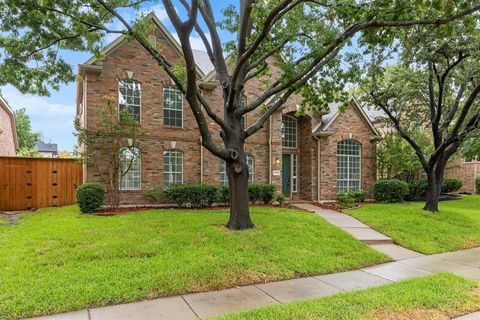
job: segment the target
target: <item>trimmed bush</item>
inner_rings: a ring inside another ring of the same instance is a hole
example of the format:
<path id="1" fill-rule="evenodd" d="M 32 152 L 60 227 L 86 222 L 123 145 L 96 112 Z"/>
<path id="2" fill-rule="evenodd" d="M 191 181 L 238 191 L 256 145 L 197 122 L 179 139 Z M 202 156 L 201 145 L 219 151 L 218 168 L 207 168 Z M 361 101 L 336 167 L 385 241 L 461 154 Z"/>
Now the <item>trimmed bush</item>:
<path id="1" fill-rule="evenodd" d="M 422 198 L 426 196 L 428 188 L 428 184 L 426 180 L 418 180 L 409 183 L 409 189 L 408 198 L 412 199 L 415 198 Z"/>
<path id="2" fill-rule="evenodd" d="M 218 189 L 218 196 L 217 201 L 220 203 L 229 204 L 230 202 L 230 192 L 229 185 L 221 185 Z"/>
<path id="3" fill-rule="evenodd" d="M 92 213 L 101 208 L 103 204 L 106 191 L 102 185 L 98 183 L 85 183 L 77 188 L 76 193 L 77 202 L 82 213 Z"/>
<path id="4" fill-rule="evenodd" d="M 480 194 L 480 177 L 477 177 L 475 181 L 476 189 L 476 193 L 479 194 Z"/>
<path id="5" fill-rule="evenodd" d="M 445 178 L 442 185 L 442 193 L 452 193 L 458 191 L 463 185 L 463 184 L 462 180 L 453 178 Z"/>
<path id="6" fill-rule="evenodd" d="M 217 199 L 218 195 L 218 189 L 216 186 L 207 184 L 179 184 L 170 186 L 167 190 L 166 194 L 169 199 L 173 201 L 180 207 L 185 207 L 189 206 L 195 208 L 204 208 L 211 207 Z"/>
<path id="7" fill-rule="evenodd" d="M 278 193 L 276 197 L 276 201 L 278 202 L 280 206 L 282 206 L 287 196 L 287 195 L 283 193 Z"/>
<path id="8" fill-rule="evenodd" d="M 256 202 L 261 201 L 265 204 L 271 204 L 275 198 L 275 194 L 276 190 L 274 185 L 270 184 L 249 184 L 248 189 L 250 202 L 253 204 L 258 203 Z M 219 203 L 223 203 L 227 204 L 230 203 L 230 190 L 228 185 L 223 185 L 218 188 L 217 200 Z"/>
<path id="9" fill-rule="evenodd" d="M 396 179 L 386 180 L 378 181 L 374 186 L 374 199 L 378 202 L 394 203 L 403 201 L 405 196 L 409 193 L 409 187 L 407 183 Z"/>
<path id="10" fill-rule="evenodd" d="M 337 198 L 340 203 L 340 204 L 345 205 L 353 205 L 355 202 L 355 200 L 353 196 L 348 192 L 344 192 L 337 195 Z"/>

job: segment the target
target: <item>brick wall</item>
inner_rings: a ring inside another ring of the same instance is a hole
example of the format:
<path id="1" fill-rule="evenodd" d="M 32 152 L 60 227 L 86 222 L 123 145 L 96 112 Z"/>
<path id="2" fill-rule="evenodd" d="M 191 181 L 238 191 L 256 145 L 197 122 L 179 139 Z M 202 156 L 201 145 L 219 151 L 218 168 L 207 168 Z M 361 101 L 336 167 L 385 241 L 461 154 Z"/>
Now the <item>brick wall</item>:
<path id="1" fill-rule="evenodd" d="M 321 167 L 320 186 L 321 184 L 320 196 L 321 200 L 325 200 L 336 199 L 337 189 L 337 143 L 346 139 L 352 139 L 358 141 L 361 145 L 361 188 L 367 192 L 367 198 L 371 198 L 376 177 L 376 148 L 375 143 L 371 141 L 372 136 L 371 131 L 360 116 L 354 107 L 351 104 L 344 113 L 340 115 L 332 124 L 329 129 L 333 134 L 321 138 L 321 152 L 320 159 Z"/>
<path id="2" fill-rule="evenodd" d="M 148 136 L 138 141 L 141 152 L 142 191 L 122 191 L 122 204 L 143 204 L 149 202 L 143 197 L 144 192 L 154 187 L 163 185 L 163 151 L 174 146 L 183 152 L 184 171 L 184 182 L 202 182 L 218 184 L 220 179 L 220 160 L 200 145 L 200 134 L 192 112 L 184 100 L 183 127 L 168 127 L 163 124 L 163 87 L 172 84 L 167 74 L 159 68 L 157 62 L 136 42 L 127 42 L 108 54 L 101 63 L 102 71 L 83 71 L 83 81 L 79 85 L 84 97 L 79 97 L 83 110 L 78 111 L 78 116 L 83 117 L 86 126 L 93 128 L 100 123 L 95 108 L 105 104 L 106 97 L 114 97 L 118 102 L 118 79 L 128 79 L 129 73 L 132 79 L 140 82 L 142 90 L 141 105 L 141 129 L 148 131 Z M 254 157 L 255 183 L 273 183 L 279 192 L 281 191 L 281 175 L 274 175 L 273 171 L 282 169 L 282 152 L 296 152 L 299 156 L 299 192 L 293 195 L 293 200 L 317 200 L 317 174 L 318 170 L 317 141 L 312 135 L 312 126 L 319 122 L 319 118 L 310 115 L 299 118 L 299 149 L 294 151 L 287 151 L 282 148 L 282 114 L 295 112 L 299 97 L 293 97 L 282 110 L 276 111 L 262 129 L 246 141 L 245 150 Z M 346 113 L 341 115 L 332 126 L 337 134 L 322 140 L 322 194 L 322 199 L 334 199 L 336 195 L 336 141 L 346 138 L 349 132 L 354 132 L 353 137 L 362 143 L 362 188 L 370 191 L 373 184 L 375 169 L 374 145 L 369 140 L 369 130 L 353 109 L 349 108 Z M 203 95 L 217 113 L 222 115 L 223 105 L 222 89 L 218 86 L 212 89 L 203 89 Z M 181 56 L 168 43 L 164 35 L 157 31 L 157 43 L 169 61 L 178 62 Z M 263 93 L 265 85 L 255 79 L 248 83 L 245 89 L 247 100 L 251 101 Z M 221 143 L 219 127 L 212 120 L 208 119 L 214 141 Z M 100 181 L 93 167 L 86 167 L 86 181 Z M 259 117 L 262 111 L 258 109 L 247 114 L 246 121 L 249 126 Z M 272 63 L 271 70 L 274 77 L 279 72 Z"/>
<path id="3" fill-rule="evenodd" d="M 12 125 L 12 114 L 5 109 L 8 107 L 0 105 L 0 156 L 14 156 L 16 152 L 15 140 L 14 135 L 14 130 L 16 130 Z"/>
<path id="4" fill-rule="evenodd" d="M 476 177 L 480 177 L 480 162 L 476 161 L 472 162 L 465 162 L 460 158 L 455 160 L 452 164 L 448 166 L 445 173 L 445 177 L 452 178 L 456 178 L 462 180 L 463 185 L 459 192 L 472 193 L 476 193 L 475 181 Z"/>

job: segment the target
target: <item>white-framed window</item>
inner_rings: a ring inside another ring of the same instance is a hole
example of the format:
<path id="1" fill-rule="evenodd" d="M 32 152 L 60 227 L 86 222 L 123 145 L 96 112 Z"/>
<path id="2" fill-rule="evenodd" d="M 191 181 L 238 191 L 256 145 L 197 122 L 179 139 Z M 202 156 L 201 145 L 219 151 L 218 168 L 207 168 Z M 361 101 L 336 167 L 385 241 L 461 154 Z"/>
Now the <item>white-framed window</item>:
<path id="1" fill-rule="evenodd" d="M 181 91 L 175 87 L 164 87 L 163 92 L 163 105 L 164 125 L 169 126 L 183 127 L 183 95 Z"/>
<path id="2" fill-rule="evenodd" d="M 120 190 L 141 190 L 141 165 L 140 150 L 136 148 L 121 148 L 119 154 L 119 178 Z"/>
<path id="3" fill-rule="evenodd" d="M 288 115 L 283 115 L 282 118 L 282 146 L 285 148 L 297 148 L 298 127 L 297 120 L 295 117 Z"/>
<path id="4" fill-rule="evenodd" d="M 298 158 L 297 154 L 292 154 L 292 192 L 294 193 L 298 192 Z"/>
<path id="5" fill-rule="evenodd" d="M 354 140 L 344 140 L 337 143 L 337 192 L 340 193 L 352 190 L 360 190 L 361 182 L 361 147 L 360 143 Z"/>
<path id="6" fill-rule="evenodd" d="M 248 182 L 250 183 L 254 183 L 254 170 L 255 172 L 254 158 L 251 154 L 247 154 L 246 157 L 246 162 L 248 169 L 249 175 Z"/>
<path id="7" fill-rule="evenodd" d="M 223 185 L 227 185 L 229 184 L 227 172 L 226 174 L 226 162 L 225 160 L 221 160 L 220 163 L 220 184 Z"/>
<path id="8" fill-rule="evenodd" d="M 164 162 L 163 181 L 164 187 L 167 188 L 171 185 L 183 183 L 183 153 L 178 150 L 173 149 L 164 151 L 163 158 Z"/>
<path id="9" fill-rule="evenodd" d="M 139 82 L 132 80 L 119 80 L 118 88 L 118 92 L 119 100 L 118 99 L 119 107 L 119 114 L 125 110 L 136 119 L 136 121 L 140 123 L 141 117 L 141 85 Z"/>

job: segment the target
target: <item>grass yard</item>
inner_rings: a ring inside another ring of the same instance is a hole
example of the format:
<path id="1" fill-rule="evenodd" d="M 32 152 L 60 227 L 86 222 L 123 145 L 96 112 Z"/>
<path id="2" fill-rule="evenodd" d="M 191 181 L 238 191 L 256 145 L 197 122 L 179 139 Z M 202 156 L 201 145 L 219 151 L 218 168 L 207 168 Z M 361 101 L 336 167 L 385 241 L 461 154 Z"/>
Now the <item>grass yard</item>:
<path id="1" fill-rule="evenodd" d="M 449 274 L 444 273 L 424 278 L 408 280 L 375 288 L 332 296 L 318 299 L 295 302 L 283 305 L 278 305 L 255 310 L 233 314 L 218 318 L 224 320 L 269 320 L 273 319 L 292 320 L 355 320 L 374 319 L 378 320 L 409 319 L 417 319 L 444 320 L 475 311 L 480 309 L 480 283 Z"/>
<path id="2" fill-rule="evenodd" d="M 358 209 L 350 209 L 347 213 L 351 215 L 377 230 L 387 235 L 400 245 L 425 254 L 431 254 L 452 251 L 480 246 L 480 195 L 467 196 L 460 200 L 440 202 L 440 213 L 434 214 L 422 210 L 424 203 L 419 202 L 396 204 L 378 204 L 366 205 Z"/>
<path id="3" fill-rule="evenodd" d="M 114 304 L 183 293 L 203 291 L 254 283 L 328 273 L 357 268 L 386 261 L 387 257 L 371 249 L 312 213 L 300 211 L 263 207 L 252 208 L 252 217 L 258 228 L 240 232 L 231 232 L 222 227 L 228 216 L 227 210 L 154 210 L 108 217 L 80 215 L 77 206 L 66 207 L 44 209 L 32 214 L 27 214 L 14 225 L 0 228 L 0 319 L 10 319 L 56 313 L 96 306 Z"/>

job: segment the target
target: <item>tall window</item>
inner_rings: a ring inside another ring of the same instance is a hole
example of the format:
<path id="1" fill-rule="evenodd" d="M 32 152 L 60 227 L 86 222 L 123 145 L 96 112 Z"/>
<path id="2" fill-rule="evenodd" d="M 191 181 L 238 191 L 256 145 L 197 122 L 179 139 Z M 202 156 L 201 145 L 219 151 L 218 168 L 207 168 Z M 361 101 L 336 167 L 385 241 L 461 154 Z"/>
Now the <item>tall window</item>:
<path id="1" fill-rule="evenodd" d="M 168 150 L 164 151 L 164 166 L 163 179 L 164 187 L 167 188 L 171 185 L 183 183 L 183 153 L 180 151 L 172 149 L 174 150 Z"/>
<path id="2" fill-rule="evenodd" d="M 360 190 L 361 146 L 357 141 L 351 140 L 344 140 L 337 143 L 337 192 L 339 193 L 351 190 Z"/>
<path id="3" fill-rule="evenodd" d="M 248 168 L 249 174 L 248 182 L 250 183 L 254 183 L 254 172 L 255 168 L 254 163 L 254 158 L 252 155 L 248 154 L 246 156 L 246 163 Z"/>
<path id="4" fill-rule="evenodd" d="M 241 128 L 244 130 L 248 129 L 247 128 L 247 124 L 246 120 L 247 116 L 245 113 L 241 118 Z M 240 102 L 242 109 L 245 105 L 246 107 L 247 99 L 245 95 L 242 95 L 241 102 L 241 104 Z"/>
<path id="5" fill-rule="evenodd" d="M 220 163 L 220 184 L 223 185 L 227 185 L 229 184 L 228 177 L 226 171 L 226 162 L 225 160 L 221 160 Z"/>
<path id="6" fill-rule="evenodd" d="M 163 97 L 164 121 L 164 125 L 182 127 L 183 123 L 183 96 L 180 90 L 174 87 L 164 87 L 163 92 Z"/>
<path id="7" fill-rule="evenodd" d="M 141 167 L 140 150 L 136 148 L 122 148 L 119 155 L 120 159 L 119 165 L 120 190 L 141 190 Z"/>
<path id="8" fill-rule="evenodd" d="M 297 148 L 297 119 L 292 116 L 286 115 L 285 114 L 282 118 L 282 146 L 285 148 Z"/>
<path id="9" fill-rule="evenodd" d="M 298 158 L 297 154 L 292 154 L 292 192 L 298 192 Z"/>
<path id="10" fill-rule="evenodd" d="M 140 122 L 141 106 L 141 87 L 140 83 L 133 80 L 119 80 L 119 114 L 125 110 L 137 120 L 137 122 Z"/>

